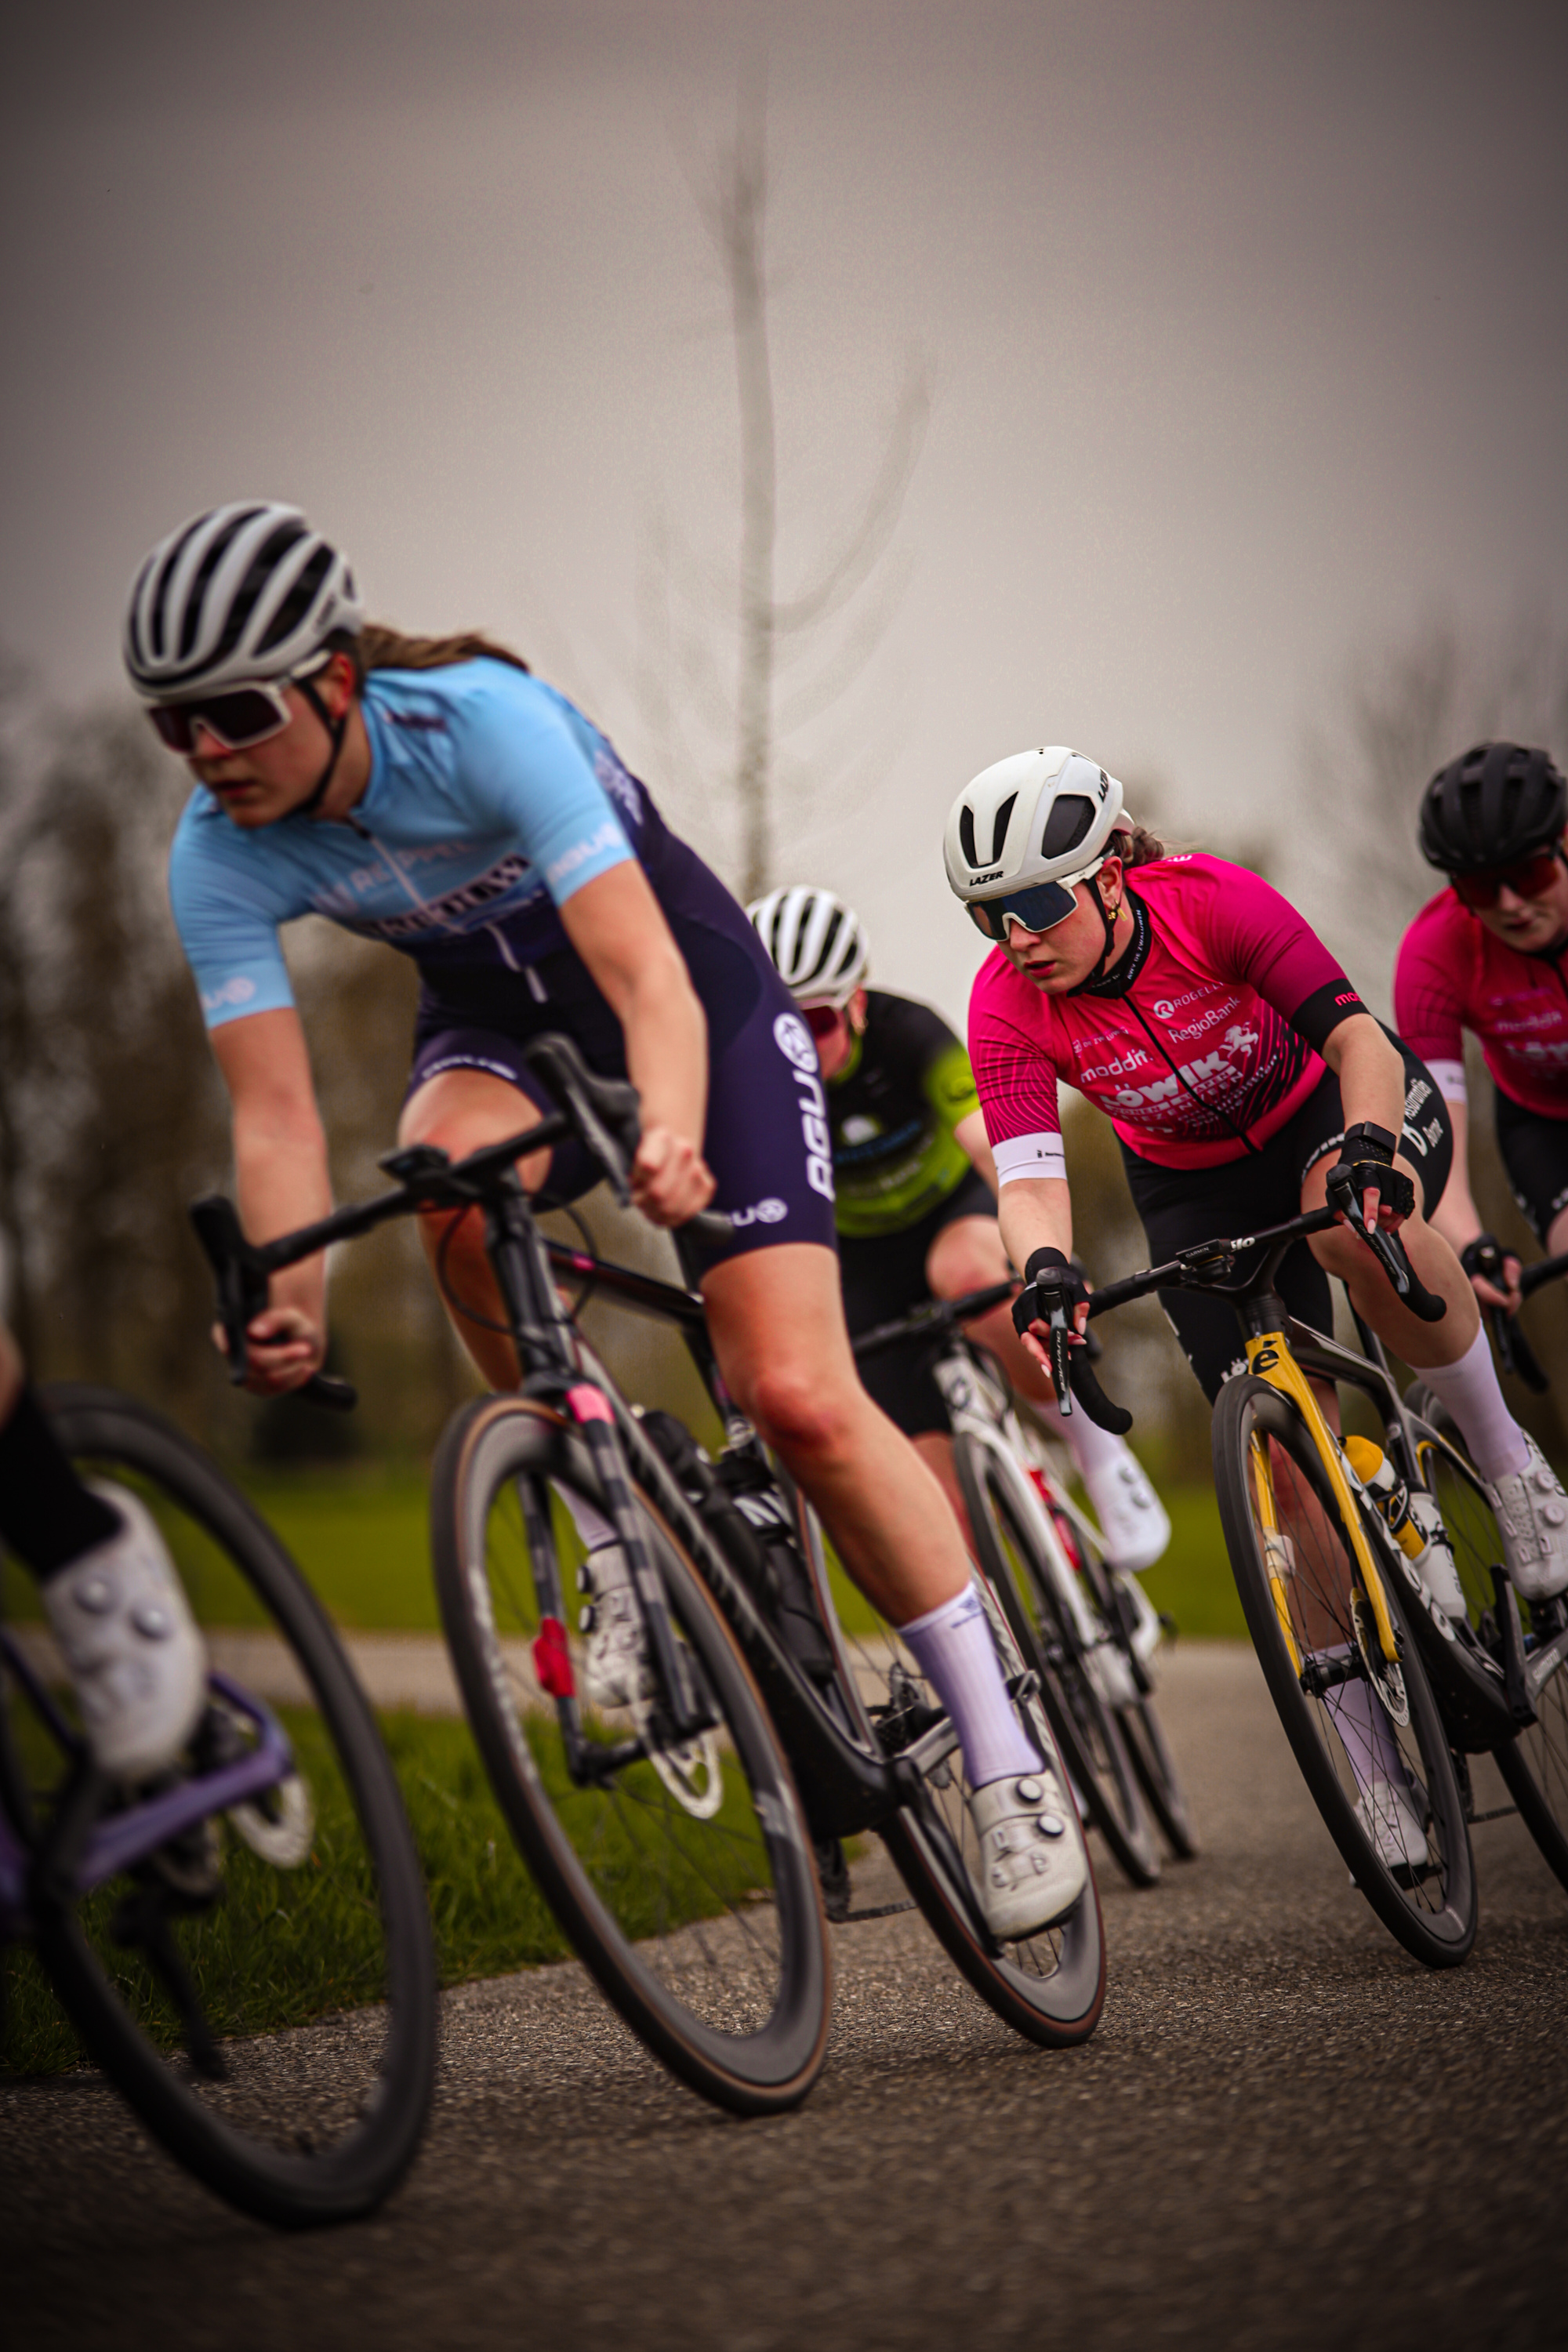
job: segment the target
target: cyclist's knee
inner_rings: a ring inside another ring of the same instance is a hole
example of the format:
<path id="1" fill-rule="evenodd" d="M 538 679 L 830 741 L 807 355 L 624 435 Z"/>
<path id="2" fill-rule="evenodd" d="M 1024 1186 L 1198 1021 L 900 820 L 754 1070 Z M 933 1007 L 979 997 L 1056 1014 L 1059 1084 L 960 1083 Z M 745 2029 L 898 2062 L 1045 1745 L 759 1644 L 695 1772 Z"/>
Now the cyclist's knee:
<path id="1" fill-rule="evenodd" d="M 784 1363 L 759 1365 L 748 1385 L 748 1394 L 738 1401 L 767 1441 L 787 1456 L 826 1458 L 849 1448 L 857 1407 L 864 1399 L 858 1384 L 823 1378 L 818 1367 Z"/>

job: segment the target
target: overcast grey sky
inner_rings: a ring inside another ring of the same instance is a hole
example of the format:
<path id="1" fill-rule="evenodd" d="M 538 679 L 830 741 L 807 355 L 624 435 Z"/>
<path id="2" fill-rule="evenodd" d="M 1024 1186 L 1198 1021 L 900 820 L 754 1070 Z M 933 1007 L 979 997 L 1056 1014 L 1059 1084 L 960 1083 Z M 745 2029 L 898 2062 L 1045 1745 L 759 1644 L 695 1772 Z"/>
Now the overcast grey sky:
<path id="1" fill-rule="evenodd" d="M 0 637 L 61 701 L 114 688 L 121 597 L 146 545 L 200 506 L 255 492 L 295 499 L 352 551 L 373 612 L 413 626 L 489 625 L 587 703 L 699 844 L 722 861 L 730 839 L 688 776 L 664 773 L 647 703 L 646 611 L 661 515 L 712 571 L 714 657 L 733 669 L 726 588 L 737 536 L 733 367 L 719 284 L 691 187 L 731 125 L 746 44 L 766 49 L 784 585 L 807 565 L 868 479 L 912 354 L 934 366 L 933 419 L 898 539 L 910 580 L 885 640 L 847 701 L 793 748 L 823 789 L 784 811 L 784 877 L 830 879 L 862 905 L 882 978 L 960 1011 L 977 947 L 941 878 L 940 823 L 970 772 L 1031 740 L 1073 741 L 1120 772 L 1160 778 L 1165 817 L 1187 835 L 1284 834 L 1313 822 L 1300 797 L 1302 730 L 1334 706 L 1349 670 L 1441 615 L 1482 636 L 1534 610 L 1568 624 L 1566 10 L 1540 5 L 1207 0 L 707 5 L 707 0 L 319 0 L 312 5 L 23 4 L 7 30 L 0 257 L 6 348 Z"/>

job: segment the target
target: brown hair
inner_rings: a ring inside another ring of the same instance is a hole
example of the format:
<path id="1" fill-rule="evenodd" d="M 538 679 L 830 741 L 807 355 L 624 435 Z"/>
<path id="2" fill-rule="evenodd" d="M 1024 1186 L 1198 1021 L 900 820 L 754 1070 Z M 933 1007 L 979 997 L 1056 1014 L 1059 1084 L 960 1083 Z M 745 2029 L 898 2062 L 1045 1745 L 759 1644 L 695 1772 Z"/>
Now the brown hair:
<path id="1" fill-rule="evenodd" d="M 382 624 L 367 623 L 356 636 L 344 639 L 344 648 L 354 657 L 362 678 L 370 672 L 382 669 L 427 670 L 484 657 L 499 660 L 526 673 L 530 666 L 519 656 L 478 632 L 463 632 L 441 636 L 408 635 Z"/>
<path id="2" fill-rule="evenodd" d="M 1124 828 L 1121 836 L 1128 845 L 1119 852 L 1125 871 L 1163 859 L 1168 853 L 1165 845 L 1143 825 L 1132 824 L 1130 840 Z"/>

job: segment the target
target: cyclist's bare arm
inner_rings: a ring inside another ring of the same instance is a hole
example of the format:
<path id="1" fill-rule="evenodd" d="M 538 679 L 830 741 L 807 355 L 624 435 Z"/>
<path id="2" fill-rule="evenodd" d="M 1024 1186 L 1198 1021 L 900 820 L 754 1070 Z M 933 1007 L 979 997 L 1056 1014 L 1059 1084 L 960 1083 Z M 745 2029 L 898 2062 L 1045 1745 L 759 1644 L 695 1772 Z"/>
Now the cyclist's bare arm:
<path id="1" fill-rule="evenodd" d="M 976 1109 L 959 1121 L 953 1129 L 954 1139 L 990 1189 L 994 1197 L 998 1194 L 999 1189 L 994 1155 L 989 1145 L 983 1110 Z"/>
<path id="2" fill-rule="evenodd" d="M 678 1225 L 707 1205 L 715 1183 L 701 1157 L 708 1077 L 706 1018 L 677 946 L 641 866 L 627 861 L 596 877 L 564 901 L 560 916 L 570 940 L 618 1019 L 625 1036 L 628 1074 L 642 1097 L 642 1136 L 633 1171 L 633 1198 L 643 1212 L 658 1224 Z"/>
<path id="3" fill-rule="evenodd" d="M 1350 1015 L 1331 1032 L 1321 1049 L 1321 1057 L 1339 1080 L 1345 1128 L 1366 1122 L 1374 1123 L 1398 1139 L 1404 1124 L 1405 1092 L 1405 1066 L 1401 1056 L 1372 1015 L 1363 1013 Z M 1384 1225 L 1396 1225 L 1402 1221 L 1381 1204 L 1378 1212 Z M 1371 1193 L 1363 1195 L 1363 1213 L 1371 1216 Z"/>
<path id="4" fill-rule="evenodd" d="M 998 1221 L 1008 1256 L 1016 1267 L 1025 1268 L 1033 1251 L 1050 1246 L 1070 1258 L 1072 1249 L 1072 1222 L 1069 1186 L 1063 1179 L 1018 1178 L 999 1188 Z M 1033 1332 L 1023 1335 L 1024 1346 L 1047 1371 L 1048 1359 Z M 1087 1324 L 1087 1304 L 1079 1309 L 1078 1320 L 1080 1332 Z"/>
<path id="5" fill-rule="evenodd" d="M 247 1237 L 260 1243 L 325 1215 L 332 1206 L 326 1148 L 301 1023 L 293 1008 L 278 1008 L 224 1024 L 211 1033 L 214 1051 L 230 1097 L 237 1202 Z M 250 1326 L 252 1374 L 247 1383 L 257 1393 L 277 1393 L 298 1385 L 321 1365 L 326 1347 L 325 1257 L 318 1256 L 273 1276 L 269 1306 Z"/>

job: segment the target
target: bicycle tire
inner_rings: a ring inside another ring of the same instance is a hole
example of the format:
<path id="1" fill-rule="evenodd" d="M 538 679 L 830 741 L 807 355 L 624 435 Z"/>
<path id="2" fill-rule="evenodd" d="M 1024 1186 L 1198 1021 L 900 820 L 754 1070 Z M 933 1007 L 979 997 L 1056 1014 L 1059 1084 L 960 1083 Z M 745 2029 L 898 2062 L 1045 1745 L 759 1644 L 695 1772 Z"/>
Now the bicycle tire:
<path id="1" fill-rule="evenodd" d="M 1423 1466 L 1450 1537 L 1472 1626 L 1483 1639 L 1495 1618 L 1496 1589 L 1489 1570 L 1504 1558 L 1484 1479 L 1468 1461 L 1461 1433 L 1449 1414 L 1431 1392 L 1417 1385 L 1405 1399 L 1408 1405 L 1461 1459 L 1458 1465 L 1434 1448 L 1423 1450 Z M 1545 1862 L 1562 1885 L 1568 1888 L 1568 1685 L 1561 1670 L 1542 1692 L 1536 1722 L 1492 1750 L 1499 1770 Z M 1558 1629 L 1544 1622 L 1548 1611 L 1527 1610 L 1527 1630 L 1537 1639 Z"/>
<path id="2" fill-rule="evenodd" d="M 901 1808 L 878 1832 L 916 1905 L 958 1970 L 997 2016 L 1026 2039 L 1043 2048 L 1068 2049 L 1087 2042 L 1098 2024 L 1105 1996 L 1106 1959 L 1103 1924 L 1091 1858 L 1086 1894 L 1064 1923 L 1009 1946 L 997 1947 L 984 1931 L 973 1885 L 975 1855 L 963 1775 L 944 1762 L 922 1773 L 918 1799 Z M 916 1727 L 938 1704 L 917 1663 L 889 1623 L 873 1615 L 871 1631 L 855 1633 L 837 1627 L 837 1643 L 847 1669 L 842 1685 L 859 1734 L 875 1753 L 896 1754 L 901 1743 L 893 1727 L 901 1715 Z M 1005 1674 L 1016 1680 L 1025 1664 L 997 1603 L 984 1584 L 980 1586 Z M 1047 1757 L 1055 1751 L 1049 1720 L 1037 1698 L 1014 1699 L 1032 1739 Z"/>
<path id="3" fill-rule="evenodd" d="M 310 2031 L 226 2039 L 221 2047 L 229 2079 L 200 2089 L 166 2049 L 168 2019 L 153 1970 L 116 1944 L 105 1906 L 113 1887 L 68 1907 L 41 1906 L 36 1924 L 38 1954 L 89 2053 L 163 2146 L 210 2189 L 241 2210 L 282 2229 L 318 2226 L 363 2216 L 384 2200 L 410 2165 L 424 2129 L 433 2086 L 437 2030 L 434 1949 L 420 1865 L 395 1773 L 368 1705 L 326 1616 L 272 1530 L 205 1456 L 157 1412 L 110 1391 L 69 1383 L 44 1392 L 54 1430 L 78 1465 L 134 1486 L 157 1517 L 204 1625 L 215 1624 L 203 1601 L 221 1593 L 261 1620 L 269 1668 L 291 1669 L 304 1701 L 290 1734 L 312 1807 L 307 1859 L 283 1865 L 258 1855 L 230 1813 L 221 1899 L 181 1920 L 180 1956 L 217 2018 L 252 1960 L 279 1972 L 299 1953 L 318 1981 L 340 1968 L 350 1989 L 374 1991 L 375 2009 L 328 2000 L 331 2050 Z M 322 1955 L 323 1930 L 342 1939 Z"/>
<path id="4" fill-rule="evenodd" d="M 1195 1859 L 1200 1848 L 1186 1793 L 1152 1699 L 1141 1695 L 1117 1710 L 1120 1727 L 1132 1767 L 1157 1825 L 1177 1860 Z"/>
<path id="5" fill-rule="evenodd" d="M 1047 1713 L 1075 1785 L 1082 1794 L 1091 1821 L 1131 1884 L 1152 1886 L 1160 1877 L 1160 1858 L 1137 1779 L 1112 1706 L 1097 1685 L 1063 1607 L 1050 1567 L 1042 1558 L 1035 1528 L 990 1446 L 962 1432 L 953 1439 L 956 1466 L 982 1569 L 998 1597 L 1024 1657 L 1040 1676 Z"/>
<path id="6" fill-rule="evenodd" d="M 591 1786 L 573 1782 L 556 1719 L 530 1675 L 528 1648 L 542 1622 L 520 1482 L 533 1511 L 564 1513 L 579 1532 L 603 1515 L 603 1497 L 586 1451 L 554 1412 L 516 1397 L 489 1397 L 461 1410 L 444 1433 L 432 1475 L 432 1531 L 437 1594 L 458 1676 L 489 1781 L 519 1845 L 568 1938 L 608 2000 L 642 2041 L 691 2089 L 737 2115 L 772 2114 L 799 2104 L 814 2084 L 825 2056 L 830 2010 L 830 1952 L 816 1875 L 788 1764 L 745 1664 L 694 1562 L 635 1478 L 630 1483 L 677 1633 L 698 1662 L 741 1772 L 710 1756 L 701 1802 L 721 1788 L 719 1811 L 700 1820 L 646 1758 Z M 576 1684 L 582 1684 L 580 1637 L 565 1628 Z M 712 1908 L 686 1926 L 679 1915 L 694 1900 Z"/>
<path id="7" fill-rule="evenodd" d="M 1100 1548 L 1058 1507 L 1052 1505 L 1052 1515 L 1071 1562 L 1076 1552 L 1094 1610 L 1122 1652 L 1135 1692 L 1116 1707 L 1117 1717 L 1132 1767 L 1161 1832 L 1176 1860 L 1194 1859 L 1200 1850 L 1189 1801 L 1152 1695 L 1142 1688 L 1131 1654 L 1131 1641 L 1110 1581 L 1118 1572 L 1110 1568 Z"/>
<path id="8" fill-rule="evenodd" d="M 1338 1687 L 1356 1684 L 1376 1708 L 1350 1611 L 1352 1547 L 1314 1441 L 1298 1409 L 1265 1381 L 1247 1374 L 1226 1382 L 1215 1405 L 1213 1463 L 1221 1520 L 1245 1614 L 1272 1699 L 1313 1800 L 1337 1848 L 1375 1915 L 1412 1956 L 1433 1969 L 1461 1963 L 1473 1944 L 1477 1920 L 1476 1880 L 1458 1775 L 1437 1706 L 1390 1578 L 1382 1580 L 1399 1644 L 1409 1721 L 1395 1743 L 1429 1815 L 1425 1855 L 1401 1868 L 1406 1885 L 1383 1863 L 1347 1790 L 1360 1786 L 1341 1736 L 1345 1702 L 1309 1691 L 1289 1649 L 1256 1514 L 1252 1445 L 1269 1444 L 1270 1484 L 1277 1495 L 1286 1489 L 1281 1513 L 1292 1549 L 1278 1587 L 1291 1612 L 1291 1637 L 1301 1658 L 1338 1656 L 1348 1670 Z M 1279 1478 L 1280 1456 L 1290 1465 L 1286 1481 Z M 1391 1736 L 1394 1727 L 1385 1708 L 1381 1717 Z M 1311 1499 L 1300 1502 L 1303 1483 Z"/>

